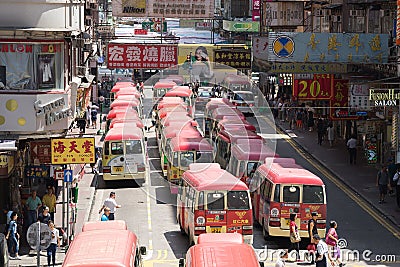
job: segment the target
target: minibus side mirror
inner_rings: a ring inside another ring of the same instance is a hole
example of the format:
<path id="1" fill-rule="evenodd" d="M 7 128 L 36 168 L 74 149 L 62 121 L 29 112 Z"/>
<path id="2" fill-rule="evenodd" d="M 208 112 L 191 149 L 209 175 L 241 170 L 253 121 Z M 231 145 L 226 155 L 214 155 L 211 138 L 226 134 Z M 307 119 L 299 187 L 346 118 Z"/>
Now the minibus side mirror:
<path id="1" fill-rule="evenodd" d="M 147 251 L 145 246 L 141 246 L 139 249 L 141 255 L 146 255 L 147 253 Z"/>
<path id="2" fill-rule="evenodd" d="M 185 259 L 181 258 L 179 260 L 179 267 L 184 267 L 185 265 Z"/>
<path id="3" fill-rule="evenodd" d="M 147 131 L 148 131 L 148 127 L 146 126 L 144 126 L 144 130 Z"/>
<path id="4" fill-rule="evenodd" d="M 147 137 L 144 137 L 144 140 L 147 141 Z"/>
<path id="5" fill-rule="evenodd" d="M 264 262 L 259 261 L 261 262 L 259 262 L 260 267 L 264 267 Z"/>

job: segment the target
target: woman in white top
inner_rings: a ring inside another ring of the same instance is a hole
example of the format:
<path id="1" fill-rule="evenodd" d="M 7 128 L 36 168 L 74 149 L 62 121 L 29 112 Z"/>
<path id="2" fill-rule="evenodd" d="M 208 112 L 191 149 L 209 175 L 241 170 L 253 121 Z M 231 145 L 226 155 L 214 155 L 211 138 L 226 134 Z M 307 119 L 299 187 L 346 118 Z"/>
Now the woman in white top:
<path id="1" fill-rule="evenodd" d="M 55 227 L 54 223 L 50 221 L 49 224 L 49 225 L 51 232 L 51 241 L 50 245 L 47 249 L 47 256 L 48 266 L 50 266 L 50 262 L 52 262 L 52 266 L 54 267 L 55 266 L 56 258 L 56 253 L 57 247 L 60 247 L 60 241 L 59 230 L 55 228 Z"/>

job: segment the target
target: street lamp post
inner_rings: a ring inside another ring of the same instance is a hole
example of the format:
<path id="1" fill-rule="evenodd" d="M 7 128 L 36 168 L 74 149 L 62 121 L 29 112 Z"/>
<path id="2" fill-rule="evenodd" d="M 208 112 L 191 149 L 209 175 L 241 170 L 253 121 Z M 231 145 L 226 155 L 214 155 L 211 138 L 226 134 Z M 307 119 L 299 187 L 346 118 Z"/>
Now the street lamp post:
<path id="1" fill-rule="evenodd" d="M 97 135 L 103 135 L 104 133 L 104 131 L 102 129 L 102 120 L 103 122 L 102 115 L 103 107 L 105 98 L 103 97 L 105 96 L 101 96 L 99 97 L 100 107 L 100 124 L 98 132 L 97 130 Z"/>

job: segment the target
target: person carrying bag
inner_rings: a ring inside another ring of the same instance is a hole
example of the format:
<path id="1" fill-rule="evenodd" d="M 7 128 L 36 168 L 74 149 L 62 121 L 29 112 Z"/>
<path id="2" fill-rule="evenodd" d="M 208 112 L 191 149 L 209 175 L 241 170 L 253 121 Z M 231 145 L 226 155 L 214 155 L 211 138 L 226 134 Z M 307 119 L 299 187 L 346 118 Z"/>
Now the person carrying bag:
<path id="1" fill-rule="evenodd" d="M 299 243 L 301 240 L 301 238 L 298 230 L 298 226 L 297 226 L 295 221 L 297 217 L 297 214 L 295 213 L 291 213 L 290 216 L 290 238 L 291 246 L 289 250 L 289 251 L 294 250 L 296 250 L 296 259 L 298 260 L 300 259 L 299 248 Z"/>

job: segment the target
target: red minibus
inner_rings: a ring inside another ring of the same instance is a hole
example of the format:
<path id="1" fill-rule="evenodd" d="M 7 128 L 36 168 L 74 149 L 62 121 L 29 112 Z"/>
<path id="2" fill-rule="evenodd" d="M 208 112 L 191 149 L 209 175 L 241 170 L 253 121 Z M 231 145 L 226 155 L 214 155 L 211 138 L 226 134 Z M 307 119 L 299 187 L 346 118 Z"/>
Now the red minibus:
<path id="1" fill-rule="evenodd" d="M 156 102 L 157 100 L 165 95 L 165 93 L 172 89 L 173 87 L 177 85 L 176 83 L 170 80 L 165 80 L 167 81 L 160 81 L 155 84 L 152 89 L 153 91 L 153 102 Z"/>
<path id="2" fill-rule="evenodd" d="M 114 118 L 113 120 L 112 118 L 109 128 L 111 129 L 115 127 L 126 127 L 122 125 L 126 124 L 132 126 L 132 125 L 141 129 L 145 128 L 143 122 L 139 119 L 120 119 Z"/>
<path id="3" fill-rule="evenodd" d="M 179 183 L 177 201 L 177 220 L 182 231 L 189 235 L 190 244 L 197 243 L 198 236 L 203 233 L 231 233 L 236 232 L 242 234 L 246 243 L 252 244 L 253 240 L 253 226 L 252 210 L 249 191 L 246 185 L 228 172 L 220 168 L 219 164 L 215 163 L 198 163 L 194 164 L 190 164 L 189 169 L 183 173 L 182 178 Z"/>
<path id="4" fill-rule="evenodd" d="M 116 83 L 111 90 L 112 93 L 115 93 L 119 91 L 121 89 L 119 88 L 130 87 L 134 87 L 134 83 L 130 82 L 116 82 Z"/>
<path id="5" fill-rule="evenodd" d="M 118 92 L 117 91 L 115 97 L 117 100 L 120 96 L 127 95 L 132 95 L 136 97 L 136 98 L 140 100 L 141 98 L 141 93 L 134 87 L 126 87 L 124 88 L 120 88 Z"/>
<path id="6" fill-rule="evenodd" d="M 85 222 L 83 226 L 82 227 L 82 232 L 92 231 L 97 230 L 128 230 L 126 222 L 122 220 L 111 220 L 109 221 L 97 221 Z"/>
<path id="7" fill-rule="evenodd" d="M 301 237 L 308 237 L 307 223 L 311 216 L 311 212 L 318 212 L 317 225 L 318 232 L 320 236 L 325 236 L 327 208 L 325 186 L 322 180 L 317 176 L 309 171 L 294 163 L 294 160 L 289 158 L 266 158 L 265 163 L 260 166 L 255 172 L 250 181 L 250 189 L 252 193 L 252 201 L 255 207 L 255 217 L 262 227 L 264 237 L 275 236 L 289 237 L 289 233 L 290 213 L 297 213 L 296 223 L 299 227 L 299 232 Z"/>
<path id="8" fill-rule="evenodd" d="M 219 107 L 224 107 L 235 108 L 233 104 L 229 102 L 229 100 L 225 98 L 211 98 L 209 102 L 206 105 L 204 110 L 203 123 L 203 135 L 208 138 L 210 137 L 211 123 L 211 117 L 214 110 Z"/>
<path id="9" fill-rule="evenodd" d="M 164 130 L 161 134 L 161 140 L 160 144 L 159 149 L 161 160 L 161 168 L 162 166 L 164 176 L 167 176 L 168 160 L 166 154 L 166 148 L 169 144 L 171 139 L 177 136 L 183 136 L 187 138 L 198 138 L 202 137 L 200 133 L 190 122 L 186 121 L 180 121 L 169 124 L 171 125 L 164 128 Z"/>
<path id="10" fill-rule="evenodd" d="M 231 150 L 231 155 L 227 169 L 231 173 L 236 177 L 240 179 L 248 185 L 248 180 L 258 167 L 265 162 L 265 158 L 280 157 L 267 145 L 266 145 L 262 139 L 239 139 L 232 145 Z"/>
<path id="11" fill-rule="evenodd" d="M 243 139 L 261 139 L 263 138 L 256 133 L 245 129 L 226 129 L 221 131 L 217 134 L 215 142 L 216 142 L 216 152 L 215 161 L 221 165 L 221 168 L 226 168 L 229 162 L 231 154 L 231 148 L 232 144 L 236 142 L 236 140 Z"/>
<path id="12" fill-rule="evenodd" d="M 232 233 L 204 233 L 199 235 L 198 239 L 197 244 L 210 243 L 226 242 L 233 243 L 241 244 L 244 243 L 243 235 L 236 232 Z"/>
<path id="13" fill-rule="evenodd" d="M 107 115 L 107 120 L 108 120 L 116 118 L 117 114 L 123 114 L 135 116 L 138 118 L 140 118 L 140 117 L 137 111 L 128 107 L 117 107 L 119 108 L 115 108 L 111 109 Z"/>
<path id="14" fill-rule="evenodd" d="M 194 114 L 194 108 L 195 100 L 193 92 L 189 87 L 190 86 L 174 86 L 172 89 L 165 94 L 165 97 L 180 97 L 188 107 L 189 109 L 188 111 L 191 116 L 195 115 Z"/>
<path id="15" fill-rule="evenodd" d="M 240 244 L 233 242 L 221 242 L 198 244 L 190 247 L 186 255 L 186 259 L 179 259 L 179 267 L 232 267 L 236 266 L 245 267 L 262 267 L 264 266 L 263 262 L 259 262 L 253 247 L 247 244 Z"/>
<path id="16" fill-rule="evenodd" d="M 142 129 L 137 127 L 131 126 L 128 131 L 123 128 L 118 128 L 114 127 L 113 129 L 109 130 L 105 137 L 103 147 L 103 181 L 114 180 L 132 179 L 136 181 L 140 180 L 144 181 L 146 177 L 146 170 L 147 154 L 145 140 Z"/>
<path id="17" fill-rule="evenodd" d="M 167 177 L 169 182 L 176 184 L 178 183 L 181 177 L 182 173 L 186 171 L 191 163 L 201 163 L 212 162 L 213 158 L 214 151 L 213 146 L 209 143 L 207 139 L 201 137 L 195 138 L 188 138 L 194 135 L 192 133 L 188 133 L 186 136 L 185 133 L 182 133 L 171 139 L 168 146 L 167 145 L 165 151 L 167 158 L 168 162 L 167 171 Z"/>
<path id="18" fill-rule="evenodd" d="M 85 231 L 78 234 L 74 239 L 69 247 L 62 265 L 64 267 L 137 267 L 143 267 L 142 256 L 146 254 L 146 247 L 139 247 L 137 235 L 128 230 L 124 230 L 108 229 L 106 230 L 99 230 Z"/>

